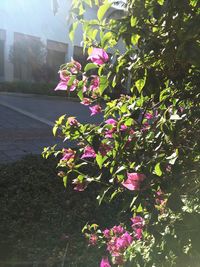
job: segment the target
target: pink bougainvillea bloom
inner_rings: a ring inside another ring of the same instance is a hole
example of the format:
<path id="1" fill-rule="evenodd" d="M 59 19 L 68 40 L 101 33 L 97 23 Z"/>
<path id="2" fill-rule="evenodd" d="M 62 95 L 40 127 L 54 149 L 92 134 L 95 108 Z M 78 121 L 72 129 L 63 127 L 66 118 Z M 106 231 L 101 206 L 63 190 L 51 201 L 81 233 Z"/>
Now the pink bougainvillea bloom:
<path id="1" fill-rule="evenodd" d="M 72 74 L 76 74 L 80 71 L 82 67 L 80 63 L 76 61 L 73 60 L 73 61 L 69 63 L 71 65 L 70 70 L 70 71 Z"/>
<path id="2" fill-rule="evenodd" d="M 124 228 L 120 225 L 116 226 L 115 226 L 110 230 L 112 230 L 114 234 L 119 235 L 123 234 L 125 232 Z"/>
<path id="3" fill-rule="evenodd" d="M 98 238 L 96 234 L 91 234 L 89 240 L 89 244 L 95 246 L 97 244 Z"/>
<path id="4" fill-rule="evenodd" d="M 55 89 L 54 89 L 55 91 L 60 90 L 67 90 L 68 84 L 71 78 L 69 75 L 69 73 L 65 70 L 61 70 L 63 71 L 59 71 L 60 77 L 60 81 Z M 78 80 L 76 79 L 75 79 L 69 89 L 70 91 L 74 91 L 76 88 L 78 84 Z"/>
<path id="5" fill-rule="evenodd" d="M 105 131 L 105 137 L 108 138 L 113 138 L 113 134 L 116 132 L 116 128 L 115 128 Z"/>
<path id="6" fill-rule="evenodd" d="M 121 237 L 122 241 L 123 239 L 123 244 L 124 248 L 126 248 L 132 243 L 133 239 L 133 237 L 126 231 Z"/>
<path id="7" fill-rule="evenodd" d="M 157 205 L 163 205 L 161 204 L 165 203 L 164 196 L 164 194 L 160 188 L 156 193 L 156 197 L 155 201 Z"/>
<path id="8" fill-rule="evenodd" d="M 78 81 L 79 80 L 75 79 L 69 89 L 70 91 L 74 91 L 77 87 L 78 85 Z"/>
<path id="9" fill-rule="evenodd" d="M 91 80 L 91 83 L 89 89 L 93 91 L 97 90 L 98 89 L 99 89 L 100 84 L 100 80 L 99 76 L 95 75 L 91 76 L 94 78 Z"/>
<path id="10" fill-rule="evenodd" d="M 128 189 L 131 190 L 140 190 L 141 181 L 142 183 L 146 177 L 144 174 L 136 173 L 127 173 L 128 178 L 127 179 L 126 181 L 122 182 L 122 185 Z"/>
<path id="11" fill-rule="evenodd" d="M 144 225 L 144 219 L 140 216 L 136 216 L 132 218 L 131 219 L 132 223 L 132 227 L 133 229 L 138 228 L 142 228 Z"/>
<path id="12" fill-rule="evenodd" d="M 91 110 L 91 116 L 101 113 L 102 110 L 100 105 L 96 105 L 88 108 Z"/>
<path id="13" fill-rule="evenodd" d="M 69 82 L 64 81 L 60 81 L 54 90 L 56 91 L 59 90 L 67 90 L 67 83 Z"/>
<path id="14" fill-rule="evenodd" d="M 105 144 L 101 144 L 99 148 L 99 151 L 100 153 L 103 157 L 107 155 L 108 152 L 112 149 L 109 145 Z"/>
<path id="15" fill-rule="evenodd" d="M 107 53 L 101 48 L 93 48 L 92 51 L 89 56 L 88 59 L 92 61 L 94 64 L 101 65 L 105 63 L 109 60 L 109 57 Z"/>
<path id="16" fill-rule="evenodd" d="M 144 116 L 145 118 L 149 120 L 153 119 L 154 116 L 150 113 L 146 113 Z"/>
<path id="17" fill-rule="evenodd" d="M 139 240 L 142 238 L 142 230 L 143 232 L 142 228 L 139 228 L 135 229 L 135 238 Z"/>
<path id="18" fill-rule="evenodd" d="M 122 131 L 122 132 L 127 130 L 128 127 L 124 124 L 123 123 L 120 127 L 120 131 Z"/>
<path id="19" fill-rule="evenodd" d="M 150 127 L 149 123 L 148 122 L 145 122 L 144 121 L 143 126 L 141 130 L 143 132 L 147 131 Z"/>
<path id="20" fill-rule="evenodd" d="M 76 179 L 73 181 L 73 184 L 75 184 L 74 190 L 77 191 L 81 192 L 85 190 L 87 186 L 87 184 L 83 182 L 81 182 Z"/>
<path id="21" fill-rule="evenodd" d="M 68 71 L 64 70 L 61 70 L 58 72 L 60 76 L 60 80 L 64 82 L 68 82 L 70 80 L 70 76 Z"/>
<path id="22" fill-rule="evenodd" d="M 111 125 L 116 126 L 117 122 L 115 119 L 109 118 L 111 119 L 106 120 L 105 123 Z"/>
<path id="23" fill-rule="evenodd" d="M 81 159 L 88 158 L 95 158 L 96 156 L 96 154 L 94 150 L 91 146 L 86 146 L 84 150 L 84 154 L 81 156 Z"/>
<path id="24" fill-rule="evenodd" d="M 76 152 L 69 148 L 70 149 L 64 149 L 63 152 L 63 156 L 61 160 L 64 161 L 68 161 L 74 159 L 75 155 Z"/>
<path id="25" fill-rule="evenodd" d="M 111 266 L 107 257 L 105 257 L 101 260 L 100 267 L 111 267 Z"/>
<path id="26" fill-rule="evenodd" d="M 83 98 L 81 102 L 80 103 L 86 106 L 90 105 L 91 104 L 91 100 L 88 98 Z"/>
<path id="27" fill-rule="evenodd" d="M 105 238 L 110 238 L 110 230 L 109 229 L 105 229 L 103 232 Z"/>
<path id="28" fill-rule="evenodd" d="M 74 118 L 76 117 L 70 117 L 67 119 L 67 123 L 68 122 L 70 126 L 78 126 L 78 121 Z"/>

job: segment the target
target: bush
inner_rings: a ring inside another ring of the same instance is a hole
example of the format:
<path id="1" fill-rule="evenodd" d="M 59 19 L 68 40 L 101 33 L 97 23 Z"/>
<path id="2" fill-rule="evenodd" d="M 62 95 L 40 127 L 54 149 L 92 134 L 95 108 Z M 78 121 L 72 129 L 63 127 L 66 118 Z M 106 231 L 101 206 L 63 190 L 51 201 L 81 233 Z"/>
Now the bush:
<path id="1" fill-rule="evenodd" d="M 99 226 L 87 224 L 84 230 L 90 243 L 105 249 L 100 266 L 108 267 L 112 265 L 125 266 L 158 267 L 179 266 L 198 266 L 200 261 L 199 239 L 200 217 L 200 177 L 199 173 L 200 151 L 199 85 L 200 65 L 199 57 L 200 49 L 198 37 L 200 32 L 199 23 L 199 6 L 197 0 L 133 0 L 128 0 L 124 3 L 125 9 L 122 16 L 108 19 L 106 15 L 111 7 L 110 1 L 73 0 L 71 14 L 72 18 L 79 20 L 84 29 L 83 42 L 89 54 L 88 63 L 83 69 L 78 62 L 72 61 L 62 66 L 58 89 L 76 90 L 82 104 L 89 106 L 92 116 L 103 112 L 104 120 L 100 125 L 82 124 L 73 117 L 60 116 L 52 131 L 65 139 L 75 141 L 79 149 L 75 150 L 63 148 L 57 151 L 55 147 L 44 150 L 44 157 L 61 155 L 58 165 L 65 186 L 73 185 L 75 191 L 82 191 L 96 183 L 102 186 L 97 198 L 100 203 L 106 202 L 109 207 L 113 199 L 118 199 L 120 204 L 116 210 L 115 217 L 118 224 L 107 229 L 98 221 Z M 85 7 L 97 5 L 97 19 L 85 21 L 83 16 Z M 108 93 L 120 87 L 126 91 L 113 101 Z M 71 26 L 70 37 L 73 37 L 78 21 Z M 118 46 L 123 41 L 125 52 L 119 51 Z M 113 53 L 111 59 L 106 51 L 111 49 Z M 105 109 L 102 103 L 102 98 L 106 102 Z M 95 70 L 97 75 L 92 75 L 91 70 Z"/>
<path id="2" fill-rule="evenodd" d="M 70 92 L 70 94 L 66 94 L 66 92 L 65 91 L 55 92 L 54 89 L 56 87 L 56 83 L 54 82 L 48 83 L 42 82 L 44 83 L 34 82 L 16 81 L 14 82 L 1 82 L 0 85 L 0 91 L 5 92 L 13 92 L 17 93 L 34 94 L 42 95 L 55 96 L 62 96 L 77 97 L 74 92 Z"/>
<path id="3" fill-rule="evenodd" d="M 96 258 L 100 258 L 100 251 L 96 250 L 86 249 L 87 244 L 81 234 L 81 231 L 86 221 L 99 221 L 103 224 L 107 223 L 107 219 L 111 223 L 115 209 L 114 205 L 110 210 L 106 210 L 104 206 L 97 212 L 95 202 L 97 187 L 92 187 L 86 191 L 75 195 L 72 188 L 67 191 L 63 188 L 62 181 L 58 179 L 56 169 L 56 161 L 51 159 L 46 161 L 37 156 L 28 156 L 22 160 L 15 163 L 0 166 L 0 204 L 1 208 L 0 213 L 1 220 L 0 229 L 0 261 L 16 260 L 16 262 L 25 261 L 51 262 L 59 264 L 63 259 L 63 255 L 67 244 L 68 245 L 67 256 L 65 260 L 65 266 L 89 266 L 93 267 L 97 266 L 96 262 Z M 106 216 L 108 211 L 111 217 Z"/>

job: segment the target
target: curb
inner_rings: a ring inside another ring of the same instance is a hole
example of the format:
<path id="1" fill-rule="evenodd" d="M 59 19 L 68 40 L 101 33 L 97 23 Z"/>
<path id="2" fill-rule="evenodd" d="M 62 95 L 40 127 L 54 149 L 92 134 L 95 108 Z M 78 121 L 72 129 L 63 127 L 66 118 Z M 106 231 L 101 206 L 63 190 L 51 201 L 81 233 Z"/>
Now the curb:
<path id="1" fill-rule="evenodd" d="M 12 92 L 0 91 L 0 95 L 16 96 L 19 97 L 31 97 L 44 98 L 57 99 L 65 101 L 70 101 L 79 102 L 81 101 L 77 98 L 71 97 L 53 96 L 47 95 L 27 93 L 20 93 Z"/>

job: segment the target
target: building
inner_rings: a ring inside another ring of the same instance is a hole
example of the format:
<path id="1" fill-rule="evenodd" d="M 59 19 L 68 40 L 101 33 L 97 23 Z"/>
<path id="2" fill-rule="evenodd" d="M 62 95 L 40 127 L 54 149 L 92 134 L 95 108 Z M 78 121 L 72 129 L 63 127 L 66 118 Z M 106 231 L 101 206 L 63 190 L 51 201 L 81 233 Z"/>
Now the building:
<path id="1" fill-rule="evenodd" d="M 56 80 L 57 76 L 57 72 L 60 66 L 73 58 L 83 63 L 86 59 L 86 55 L 83 54 L 83 50 L 81 45 L 82 37 L 81 25 L 77 28 L 73 44 L 70 40 L 68 32 L 69 31 L 70 23 L 66 20 L 69 13 L 71 2 L 71 0 L 59 0 L 59 9 L 56 8 L 56 15 L 54 14 L 56 5 L 52 7 L 52 2 L 57 3 L 57 0 L 0 0 L 0 81 L 40 81 L 41 79 L 47 81 Z M 86 19 L 95 19 L 97 12 L 96 8 L 88 8 L 86 13 L 84 15 Z M 113 12 L 113 8 L 110 13 L 113 17 L 112 13 L 116 15 L 117 12 Z"/>
<path id="2" fill-rule="evenodd" d="M 69 24 L 67 21 L 67 16 L 69 12 L 71 0 L 60 0 L 59 3 L 60 6 L 56 15 L 55 16 L 51 4 L 51 0 L 1 0 L 0 5 L 0 81 L 29 80 L 27 81 L 40 79 L 42 74 L 55 78 L 56 73 L 60 65 L 71 59 L 71 57 L 78 58 L 83 61 L 84 59 L 81 43 L 82 34 L 81 32 L 81 28 L 78 28 L 75 36 L 74 43 L 72 44 L 67 33 L 69 29 Z M 87 13 L 90 18 L 95 16 L 95 12 L 91 9 Z"/>

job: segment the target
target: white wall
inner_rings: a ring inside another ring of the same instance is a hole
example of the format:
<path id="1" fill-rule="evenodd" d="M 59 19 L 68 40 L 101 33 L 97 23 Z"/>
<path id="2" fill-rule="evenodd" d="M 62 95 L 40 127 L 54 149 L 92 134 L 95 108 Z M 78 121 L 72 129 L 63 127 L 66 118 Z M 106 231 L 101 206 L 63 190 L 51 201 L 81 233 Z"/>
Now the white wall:
<path id="1" fill-rule="evenodd" d="M 52 0 L 0 0 L 0 29 L 6 30 L 5 55 L 5 80 L 9 81 L 13 81 L 13 65 L 9 61 L 9 52 L 14 40 L 14 32 L 17 32 L 34 36 L 39 37 L 44 44 L 46 43 L 47 39 L 65 43 L 69 44 L 68 45 L 68 54 L 66 60 L 67 62 L 73 55 L 73 46 L 76 45 L 80 46 L 82 39 L 82 32 L 80 24 L 75 35 L 74 43 L 72 44 L 69 38 L 68 32 L 70 23 L 67 20 L 67 16 L 69 15 L 69 11 L 71 4 L 71 0 L 59 0 L 59 6 L 58 13 L 54 16 L 51 4 Z M 85 16 L 86 18 L 90 19 L 94 19 L 96 16 L 96 10 L 89 8 Z"/>
<path id="2" fill-rule="evenodd" d="M 0 29 L 6 30 L 5 55 L 5 80 L 9 81 L 13 80 L 13 68 L 12 63 L 9 62 L 9 51 L 13 43 L 14 36 L 14 32 L 17 32 L 34 36 L 40 37 L 42 42 L 46 43 L 47 38 L 48 39 L 68 44 L 68 55 L 66 60 L 69 60 L 73 54 L 73 46 L 76 45 L 80 45 L 82 36 L 80 26 L 77 32 L 75 37 L 74 44 L 70 42 L 68 34 L 69 24 L 67 21 L 67 16 L 69 12 L 71 1 L 69 0 L 60 0 L 60 7 L 57 14 L 54 16 L 51 5 L 51 0 L 0 0 Z"/>

